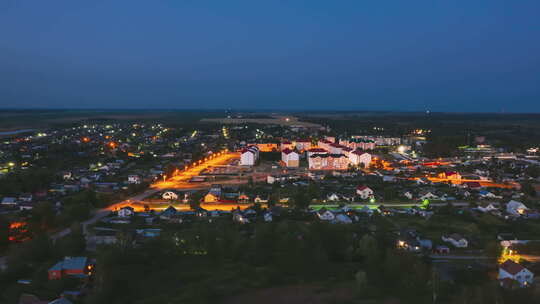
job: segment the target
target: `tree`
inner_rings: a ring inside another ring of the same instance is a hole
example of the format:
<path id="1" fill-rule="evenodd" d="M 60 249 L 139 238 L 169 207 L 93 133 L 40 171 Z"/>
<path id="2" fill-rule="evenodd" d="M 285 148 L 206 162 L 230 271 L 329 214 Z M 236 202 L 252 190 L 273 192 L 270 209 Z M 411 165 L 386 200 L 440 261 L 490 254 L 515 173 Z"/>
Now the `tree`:
<path id="1" fill-rule="evenodd" d="M 82 226 L 78 223 L 73 223 L 70 228 L 71 228 L 71 233 L 57 242 L 57 250 L 59 251 L 59 255 L 64 256 L 77 256 L 83 254 L 86 247 L 86 241 L 83 232 Z"/>
<path id="2" fill-rule="evenodd" d="M 534 178 L 538 178 L 540 175 L 540 166 L 530 165 L 525 169 L 525 173 L 531 177 Z"/>
<path id="3" fill-rule="evenodd" d="M 190 195 L 189 202 L 190 208 L 193 210 L 200 208 L 200 203 L 203 197 L 202 193 L 198 191 Z"/>
<path id="4" fill-rule="evenodd" d="M 523 182 L 521 185 L 521 190 L 526 194 L 533 197 L 536 196 L 536 191 L 535 189 L 530 182 Z"/>
<path id="5" fill-rule="evenodd" d="M 31 217 L 29 221 L 32 230 L 38 232 L 44 229 L 50 229 L 56 227 L 57 225 L 54 207 L 52 203 L 48 202 L 43 202 L 35 205 L 31 212 Z"/>
<path id="6" fill-rule="evenodd" d="M 293 200 L 294 202 L 294 207 L 299 210 L 301 210 L 307 208 L 309 205 L 310 201 L 307 195 L 304 191 L 300 190 L 296 192 L 296 193 Z"/>
<path id="7" fill-rule="evenodd" d="M 0 216 L 0 250 L 2 250 L 6 248 L 9 242 L 9 238 L 8 240 L 9 234 L 9 224 L 7 220 L 4 217 Z"/>

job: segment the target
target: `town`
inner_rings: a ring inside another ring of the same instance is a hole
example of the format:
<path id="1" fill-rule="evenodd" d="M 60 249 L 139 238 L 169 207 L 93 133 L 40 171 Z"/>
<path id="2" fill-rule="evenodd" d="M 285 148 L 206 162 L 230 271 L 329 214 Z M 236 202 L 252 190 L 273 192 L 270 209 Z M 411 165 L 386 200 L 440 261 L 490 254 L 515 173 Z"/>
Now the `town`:
<path id="1" fill-rule="evenodd" d="M 400 299 L 401 303 L 463 303 L 464 298 L 476 303 L 494 303 L 518 299 L 520 304 L 539 301 L 540 245 L 540 153 L 537 129 L 516 135 L 502 125 L 499 136 L 490 124 L 478 129 L 464 128 L 460 124 L 440 125 L 442 115 L 425 113 L 422 121 L 408 116 L 322 118 L 316 115 L 288 113 L 271 114 L 229 111 L 196 121 L 181 124 L 152 118 L 130 119 L 88 119 L 59 126 L 0 133 L 0 303 L 164 303 L 224 303 L 244 303 L 275 289 L 271 303 L 290 296 L 299 302 L 338 303 Z M 519 135 L 528 138 L 515 144 Z"/>

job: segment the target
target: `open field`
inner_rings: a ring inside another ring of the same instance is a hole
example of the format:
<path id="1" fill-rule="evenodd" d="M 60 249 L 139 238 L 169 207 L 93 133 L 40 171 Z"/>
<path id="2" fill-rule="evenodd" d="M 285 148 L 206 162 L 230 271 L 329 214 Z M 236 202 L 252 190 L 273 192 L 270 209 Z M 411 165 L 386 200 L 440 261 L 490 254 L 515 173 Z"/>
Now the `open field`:
<path id="1" fill-rule="evenodd" d="M 320 124 L 307 122 L 303 121 L 299 121 L 298 118 L 291 116 L 274 116 L 271 118 L 205 118 L 200 121 L 203 122 L 209 122 L 225 124 L 240 124 L 249 123 L 268 124 L 272 124 L 286 126 L 291 126 L 296 125 L 305 127 L 310 128 L 320 128 L 321 126 Z"/>
<path id="2" fill-rule="evenodd" d="M 223 117 L 223 111 L 181 110 L 0 110 L 0 132 L 14 131 L 20 129 L 32 129 L 47 128 L 62 125 L 69 125 L 82 122 L 98 122 L 109 121 L 112 123 L 120 121 L 138 121 L 136 122 L 157 121 L 174 125 L 181 125 L 197 123 L 204 117 Z"/>

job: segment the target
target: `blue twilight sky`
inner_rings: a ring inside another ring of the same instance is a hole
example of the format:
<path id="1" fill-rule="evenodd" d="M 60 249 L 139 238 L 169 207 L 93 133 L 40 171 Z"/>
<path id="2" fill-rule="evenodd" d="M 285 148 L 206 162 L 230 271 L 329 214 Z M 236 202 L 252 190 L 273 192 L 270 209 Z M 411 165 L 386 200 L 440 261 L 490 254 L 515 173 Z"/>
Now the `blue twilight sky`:
<path id="1" fill-rule="evenodd" d="M 443 111 L 540 112 L 540 0 L 389 1 L 373 0 L 304 1 L 286 0 L 254 1 L 218 0 L 99 0 L 85 1 L 63 0 L 0 0 L 0 108 L 207 108 L 293 109 Z"/>

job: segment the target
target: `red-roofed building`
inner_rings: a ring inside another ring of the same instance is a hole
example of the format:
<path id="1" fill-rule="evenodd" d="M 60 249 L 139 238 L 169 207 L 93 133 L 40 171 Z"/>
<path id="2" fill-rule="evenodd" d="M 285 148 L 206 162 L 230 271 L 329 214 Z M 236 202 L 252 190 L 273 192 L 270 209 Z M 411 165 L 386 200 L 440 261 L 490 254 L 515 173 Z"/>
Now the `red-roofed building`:
<path id="1" fill-rule="evenodd" d="M 283 141 L 285 142 L 282 142 L 280 146 L 281 150 L 282 151 L 286 149 L 294 150 L 293 149 L 295 148 L 295 144 L 293 142 L 287 141 Z"/>
<path id="2" fill-rule="evenodd" d="M 312 143 L 310 139 L 300 139 L 296 141 L 296 149 L 301 153 L 311 149 L 312 145 Z"/>
<path id="3" fill-rule="evenodd" d="M 371 154 L 368 153 L 364 151 L 358 150 L 352 151 L 354 152 L 349 153 L 349 159 L 352 165 L 359 166 L 363 165 L 364 168 L 368 168 L 370 165 L 372 158 Z"/>
<path id="4" fill-rule="evenodd" d="M 447 171 L 449 172 L 444 172 L 439 174 L 440 179 L 441 178 L 455 180 L 459 180 L 461 179 L 461 175 L 456 171 Z"/>
<path id="5" fill-rule="evenodd" d="M 348 170 L 349 160 L 345 155 L 341 154 L 330 154 L 324 153 L 326 154 L 312 154 L 308 158 L 309 170 Z"/>
<path id="6" fill-rule="evenodd" d="M 464 186 L 470 189 L 480 189 L 482 187 L 480 183 L 478 182 L 466 182 L 465 181 Z"/>
<path id="7" fill-rule="evenodd" d="M 355 193 L 363 199 L 367 199 L 373 196 L 374 194 L 373 190 L 368 187 L 364 185 L 360 185 L 362 186 L 358 186 Z"/>
<path id="8" fill-rule="evenodd" d="M 282 153 L 282 164 L 286 167 L 298 167 L 299 165 L 299 155 L 296 151 L 286 148 L 288 149 L 283 150 Z"/>
<path id="9" fill-rule="evenodd" d="M 507 260 L 499 266 L 499 271 L 498 278 L 502 287 L 511 287 L 513 284 L 509 280 L 517 282 L 520 287 L 524 287 L 529 286 L 533 283 L 534 274 L 526 268 L 519 264 L 511 260 Z"/>
<path id="10" fill-rule="evenodd" d="M 329 144 L 329 152 L 332 154 L 342 154 L 343 152 L 342 148 L 344 147 L 340 145 L 335 143 L 331 143 L 333 144 Z"/>
<path id="11" fill-rule="evenodd" d="M 316 148 L 312 148 L 307 151 L 307 156 L 308 158 L 315 154 L 327 154 L 328 152 L 328 151 L 322 148 L 320 148 L 314 147 Z"/>
<path id="12" fill-rule="evenodd" d="M 257 160 L 259 155 L 259 150 L 257 146 L 249 146 L 241 151 L 240 164 L 240 165 L 245 166 L 253 166 Z"/>

